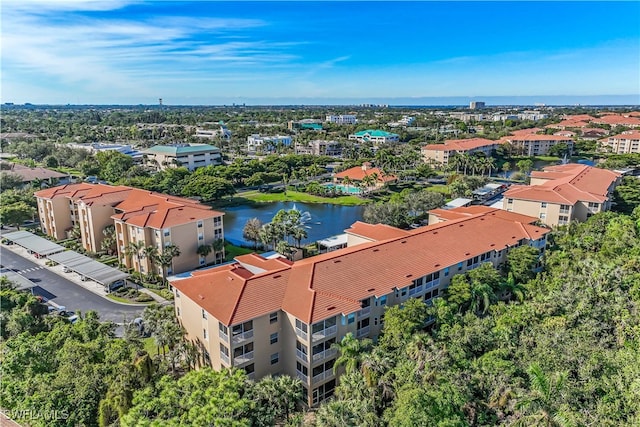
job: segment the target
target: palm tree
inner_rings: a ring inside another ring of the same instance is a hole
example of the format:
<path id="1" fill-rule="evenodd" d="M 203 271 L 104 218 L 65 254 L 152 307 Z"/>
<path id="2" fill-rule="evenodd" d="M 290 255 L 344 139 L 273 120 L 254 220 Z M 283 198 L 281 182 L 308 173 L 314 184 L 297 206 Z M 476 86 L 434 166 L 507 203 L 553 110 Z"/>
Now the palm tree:
<path id="1" fill-rule="evenodd" d="M 349 188 L 350 186 L 353 182 L 349 176 L 345 176 L 342 180 L 342 183 L 345 187 L 347 191 L 345 192 L 349 193 Z"/>
<path id="2" fill-rule="evenodd" d="M 575 423 L 571 419 L 560 403 L 563 397 L 562 394 L 567 378 L 567 373 L 554 373 L 551 377 L 547 374 L 536 364 L 532 364 L 527 371 L 529 376 L 530 390 L 527 396 L 522 399 L 515 407 L 524 410 L 524 415 L 513 424 L 519 426 L 572 427 Z"/>
<path id="3" fill-rule="evenodd" d="M 197 254 L 205 259 L 205 264 L 206 262 L 206 257 L 211 253 L 213 249 L 212 249 L 211 245 L 200 245 L 197 249 Z"/>
<path id="4" fill-rule="evenodd" d="M 333 367 L 334 374 L 337 370 L 339 366 L 345 365 L 345 372 L 350 373 L 356 371 L 360 364 L 364 353 L 372 344 L 372 340 L 367 338 L 368 339 L 359 340 L 355 338 L 352 332 L 348 332 L 339 343 L 332 344 L 331 348 L 338 350 L 340 355 L 336 360 Z"/>
<path id="5" fill-rule="evenodd" d="M 243 229 L 243 238 L 254 243 L 254 250 L 256 250 L 260 239 L 260 230 L 262 226 L 262 222 L 257 218 L 252 218 L 247 221 Z"/>
<path id="6" fill-rule="evenodd" d="M 222 255 L 221 260 L 224 259 L 224 241 L 224 240 L 219 238 L 215 240 L 214 240 L 212 244 L 211 243 L 211 248 L 213 252 L 216 265 L 218 262 L 218 254 L 222 252 L 223 256 Z"/>
<path id="7" fill-rule="evenodd" d="M 181 254 L 180 248 L 172 244 L 171 244 L 164 247 L 162 251 L 158 257 L 158 261 L 162 267 L 162 271 L 163 281 L 166 281 L 167 269 L 172 266 L 173 259 L 180 256 Z"/>
<path id="8" fill-rule="evenodd" d="M 303 227 L 297 227 L 292 230 L 292 236 L 294 240 L 296 243 L 296 247 L 300 248 L 301 246 L 301 242 L 302 240 L 307 238 L 308 234 L 305 228 Z"/>
<path id="9" fill-rule="evenodd" d="M 108 255 L 112 255 L 116 249 L 116 242 L 117 244 L 115 233 L 115 225 L 108 225 L 103 229 L 102 233 L 104 237 L 100 245 L 101 249 L 106 251 Z"/>
<path id="10" fill-rule="evenodd" d="M 145 246 L 143 241 L 132 241 L 127 244 L 124 252 L 127 257 L 135 257 L 137 264 L 137 271 L 140 271 L 141 263 L 143 256 L 142 251 Z"/>
<path id="11" fill-rule="evenodd" d="M 488 172 L 488 176 L 490 177 L 493 170 L 494 169 L 496 169 L 496 162 L 495 158 L 491 157 L 487 157 L 485 160 L 485 168 L 486 168 Z"/>

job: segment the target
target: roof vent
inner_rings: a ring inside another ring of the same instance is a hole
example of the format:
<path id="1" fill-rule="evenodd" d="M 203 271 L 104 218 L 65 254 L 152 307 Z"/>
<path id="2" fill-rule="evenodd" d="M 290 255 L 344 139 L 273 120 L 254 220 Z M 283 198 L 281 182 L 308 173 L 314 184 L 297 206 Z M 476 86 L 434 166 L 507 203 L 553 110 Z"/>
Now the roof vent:
<path id="1" fill-rule="evenodd" d="M 493 243 L 489 245 L 492 247 L 493 247 L 496 245 Z"/>
<path id="2" fill-rule="evenodd" d="M 468 252 L 464 254 L 467 256 L 468 256 L 471 254 Z"/>
<path id="3" fill-rule="evenodd" d="M 329 306 L 328 308 L 327 306 L 327 311 L 333 310 L 337 307 L 333 306 Z"/>
<path id="4" fill-rule="evenodd" d="M 412 277 L 412 274 L 408 274 L 404 277 L 408 278 Z"/>
<path id="5" fill-rule="evenodd" d="M 339 259 L 335 260 L 334 259 L 334 263 L 339 263 L 342 261 Z"/>
<path id="6" fill-rule="evenodd" d="M 459 224 L 459 227 L 463 227 L 465 225 L 463 224 Z"/>
<path id="7" fill-rule="evenodd" d="M 277 275 L 273 276 L 274 280 L 275 279 L 282 277 L 281 275 Z"/>
<path id="8" fill-rule="evenodd" d="M 406 240 L 401 241 L 402 244 L 405 244 L 406 242 Z"/>
<path id="9" fill-rule="evenodd" d="M 436 231 L 432 233 L 434 234 L 432 235 L 435 235 L 439 233 Z"/>
<path id="10" fill-rule="evenodd" d="M 203 300 L 204 298 L 204 296 L 200 294 L 198 295 L 199 299 Z"/>
<path id="11" fill-rule="evenodd" d="M 441 265 L 439 264 L 435 264 L 435 267 L 439 267 Z"/>
<path id="12" fill-rule="evenodd" d="M 375 288 L 371 288 L 366 290 L 368 291 L 366 292 L 371 292 L 375 290 Z"/>
<path id="13" fill-rule="evenodd" d="M 377 252 L 380 250 L 378 248 L 374 248 L 373 251 L 373 252 Z"/>

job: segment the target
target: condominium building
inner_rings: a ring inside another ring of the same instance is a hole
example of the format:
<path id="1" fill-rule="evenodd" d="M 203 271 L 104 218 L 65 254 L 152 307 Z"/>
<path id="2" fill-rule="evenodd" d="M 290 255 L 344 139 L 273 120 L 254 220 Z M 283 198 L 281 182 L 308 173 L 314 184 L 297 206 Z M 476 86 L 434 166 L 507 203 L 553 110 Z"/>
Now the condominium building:
<path id="1" fill-rule="evenodd" d="M 343 115 L 326 115 L 326 117 L 325 121 L 329 123 L 338 124 L 347 124 L 351 125 L 357 123 L 357 117 L 354 115 L 345 114 Z"/>
<path id="2" fill-rule="evenodd" d="M 314 140 L 313 141 L 296 143 L 295 148 L 296 154 L 306 154 L 320 156 L 342 157 L 342 144 L 336 141 Z"/>
<path id="3" fill-rule="evenodd" d="M 509 250 L 520 245 L 528 245 L 544 250 L 548 230 L 531 224 L 537 219 L 495 209 L 478 207 L 478 212 L 466 217 L 407 231 L 357 222 L 346 232 L 353 237 L 345 248 L 294 262 L 282 258 L 270 259 L 254 254 L 237 257 L 234 263 L 180 277 L 169 278 L 174 289 L 176 317 L 187 332 L 187 337 L 201 349 L 206 365 L 218 370 L 233 367 L 244 369 L 253 380 L 269 375 L 285 374 L 302 380 L 308 406 L 316 405 L 332 395 L 343 369 L 333 370 L 338 354 L 332 346 L 350 332 L 357 338 L 377 338 L 382 331 L 386 307 L 405 303 L 410 298 L 419 298 L 430 304 L 448 286 L 452 277 L 489 262 L 497 267 L 504 263 Z"/>
<path id="4" fill-rule="evenodd" d="M 207 144 L 183 143 L 184 144 L 162 145 L 158 145 L 143 151 L 146 158 L 146 164 L 153 165 L 159 170 L 163 170 L 170 167 L 185 167 L 191 171 L 201 167 L 222 164 L 222 158 L 220 149 L 214 146 Z"/>
<path id="5" fill-rule="evenodd" d="M 486 106 L 485 102 L 477 101 L 471 101 L 469 107 L 472 110 L 485 108 Z"/>
<path id="6" fill-rule="evenodd" d="M 42 230 L 46 234 L 57 239 L 67 238 L 71 229 L 77 225 L 80 230 L 82 245 L 87 252 L 98 252 L 102 250 L 102 243 L 105 238 L 105 229 L 109 226 L 114 226 L 118 256 L 122 264 L 142 273 L 170 274 L 191 270 L 206 264 L 223 262 L 224 251 L 212 252 L 205 257 L 198 254 L 198 248 L 224 239 L 222 214 L 196 201 L 124 186 L 114 186 L 99 184 L 79 183 L 50 188 L 35 193 Z M 149 257 L 128 254 L 129 243 L 154 248 L 160 255 L 168 245 L 178 246 L 180 253 L 169 265 L 162 266 Z"/>
<path id="7" fill-rule="evenodd" d="M 290 146 L 292 142 L 292 138 L 286 135 L 264 136 L 257 134 L 253 134 L 247 137 L 247 151 L 253 153 L 258 151 L 267 152 L 271 152 L 275 151 L 276 147 L 280 145 L 283 146 Z"/>
<path id="8" fill-rule="evenodd" d="M 379 130 L 363 130 L 350 135 L 348 137 L 349 140 L 355 140 L 361 142 L 372 142 L 375 144 L 395 142 L 399 142 L 399 135 L 394 133 L 390 133 L 385 131 Z"/>
<path id="9" fill-rule="evenodd" d="M 431 144 L 421 148 L 422 159 L 427 163 L 435 163 L 443 165 L 447 165 L 451 156 L 455 154 L 460 154 L 464 153 L 471 154 L 481 152 L 487 156 L 491 156 L 492 152 L 499 147 L 499 142 L 481 138 L 471 138 L 473 139 L 451 140 L 447 140 L 442 144 Z"/>
<path id="10" fill-rule="evenodd" d="M 631 131 L 626 131 L 614 136 L 610 136 L 607 138 L 599 140 L 600 148 L 603 151 L 619 154 L 636 153 L 640 152 L 640 131 L 635 130 Z"/>
<path id="11" fill-rule="evenodd" d="M 504 193 L 503 206 L 505 210 L 536 217 L 542 222 L 550 226 L 564 225 L 574 220 L 585 221 L 590 215 L 610 209 L 614 189 L 620 181 L 621 175 L 615 172 L 580 164 L 567 164 L 547 167 L 542 171 L 535 171 L 531 173 L 531 184 L 527 186 L 523 185 L 513 186 Z"/>
<path id="12" fill-rule="evenodd" d="M 508 143 L 515 147 L 516 151 L 522 155 L 527 156 L 534 156 L 547 154 L 550 148 L 558 144 L 566 144 L 571 152 L 573 148 L 573 140 L 567 137 L 556 135 L 546 135 L 526 133 L 519 133 L 521 134 L 511 135 L 501 138 L 501 143 Z"/>
<path id="13" fill-rule="evenodd" d="M 616 126 L 623 126 L 633 128 L 640 128 L 640 118 L 627 115 L 611 114 L 606 114 L 599 118 L 595 118 L 590 122 L 594 124 L 608 125 L 613 127 Z"/>

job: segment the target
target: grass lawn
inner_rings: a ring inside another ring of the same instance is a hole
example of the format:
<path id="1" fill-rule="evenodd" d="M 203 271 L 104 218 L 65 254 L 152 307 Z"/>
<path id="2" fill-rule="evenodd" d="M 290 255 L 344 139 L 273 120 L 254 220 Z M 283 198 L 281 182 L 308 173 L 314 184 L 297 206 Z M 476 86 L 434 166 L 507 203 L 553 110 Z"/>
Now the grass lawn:
<path id="1" fill-rule="evenodd" d="M 288 190 L 286 193 L 262 193 L 258 191 L 253 191 L 242 193 L 242 197 L 248 200 L 261 203 L 270 202 L 279 202 L 288 201 L 304 203 L 324 203 L 349 206 L 368 204 L 369 200 L 359 198 L 359 197 L 350 195 L 331 198 L 312 195 L 302 192 Z"/>
<path id="2" fill-rule="evenodd" d="M 156 345 L 155 338 L 153 337 L 143 338 L 144 349 L 151 357 L 156 356 L 158 353 L 158 346 Z"/>
<path id="3" fill-rule="evenodd" d="M 130 304 L 145 304 L 143 303 L 135 302 L 135 301 L 128 299 L 116 296 L 110 293 L 111 294 L 107 294 L 107 298 L 108 298 L 117 302 L 125 303 Z"/>
<path id="4" fill-rule="evenodd" d="M 229 261 L 233 259 L 237 256 L 248 254 L 254 252 L 254 250 L 247 248 L 236 246 L 231 244 L 227 242 L 225 242 L 225 250 L 226 260 Z"/>
<path id="5" fill-rule="evenodd" d="M 450 194 L 449 187 L 448 185 L 440 184 L 434 184 L 426 188 L 427 191 L 431 191 L 443 194 L 445 196 L 449 195 Z"/>

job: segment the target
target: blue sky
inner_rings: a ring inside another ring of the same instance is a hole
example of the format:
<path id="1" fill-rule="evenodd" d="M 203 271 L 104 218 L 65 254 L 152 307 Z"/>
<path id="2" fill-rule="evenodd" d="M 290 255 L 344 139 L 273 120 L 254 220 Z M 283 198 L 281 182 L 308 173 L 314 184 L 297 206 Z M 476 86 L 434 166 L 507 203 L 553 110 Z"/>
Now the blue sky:
<path id="1" fill-rule="evenodd" d="M 626 103 L 640 103 L 640 2 L 460 2 L 211 2 L 40 0 L 2 0 L 1 102 L 69 104 L 155 104 L 161 96 L 166 104 L 294 103 L 298 104 L 383 102 L 407 104 L 449 99 L 535 99 L 547 103 L 561 94 L 567 102 L 605 99 L 597 95 L 615 95 Z"/>

